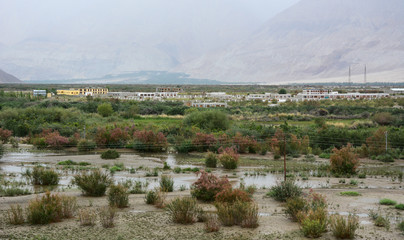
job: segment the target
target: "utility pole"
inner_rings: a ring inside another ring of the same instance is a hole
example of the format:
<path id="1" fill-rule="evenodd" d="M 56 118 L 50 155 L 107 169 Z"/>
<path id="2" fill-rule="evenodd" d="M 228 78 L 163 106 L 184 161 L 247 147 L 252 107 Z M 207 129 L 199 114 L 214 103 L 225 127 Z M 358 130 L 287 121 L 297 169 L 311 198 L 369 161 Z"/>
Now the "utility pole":
<path id="1" fill-rule="evenodd" d="M 284 181 L 286 181 L 286 132 L 284 135 L 284 150 L 283 148 L 284 152 L 283 150 L 284 160 Z"/>
<path id="2" fill-rule="evenodd" d="M 366 65 L 365 63 L 364 70 L 364 83 L 366 86 L 367 80 L 367 70 Z"/>
<path id="3" fill-rule="evenodd" d="M 385 150 L 387 154 L 387 149 L 388 143 L 387 139 L 388 137 L 388 133 L 389 132 L 385 131 Z"/>

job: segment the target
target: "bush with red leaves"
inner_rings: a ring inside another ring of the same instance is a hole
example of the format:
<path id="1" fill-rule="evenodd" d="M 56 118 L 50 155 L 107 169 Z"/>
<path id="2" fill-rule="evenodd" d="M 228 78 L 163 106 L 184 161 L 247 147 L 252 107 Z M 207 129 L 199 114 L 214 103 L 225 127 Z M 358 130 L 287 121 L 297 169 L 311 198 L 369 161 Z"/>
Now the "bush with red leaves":
<path id="1" fill-rule="evenodd" d="M 199 200 L 206 201 L 214 201 L 217 194 L 225 189 L 231 188 L 231 184 L 227 178 L 219 178 L 216 176 L 212 174 L 210 174 L 202 170 L 197 174 L 201 174 L 199 178 L 196 182 L 192 184 L 191 191 L 191 195 Z"/>

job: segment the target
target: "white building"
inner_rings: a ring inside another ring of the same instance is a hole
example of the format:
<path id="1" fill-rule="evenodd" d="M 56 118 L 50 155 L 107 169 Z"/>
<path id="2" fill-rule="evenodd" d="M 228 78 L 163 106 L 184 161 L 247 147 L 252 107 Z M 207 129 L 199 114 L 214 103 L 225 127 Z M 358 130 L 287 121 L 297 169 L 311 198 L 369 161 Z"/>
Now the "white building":
<path id="1" fill-rule="evenodd" d="M 192 108 L 193 107 L 204 108 L 210 108 L 225 107 L 225 108 L 227 107 L 227 103 L 213 102 L 195 102 L 191 103 Z"/>

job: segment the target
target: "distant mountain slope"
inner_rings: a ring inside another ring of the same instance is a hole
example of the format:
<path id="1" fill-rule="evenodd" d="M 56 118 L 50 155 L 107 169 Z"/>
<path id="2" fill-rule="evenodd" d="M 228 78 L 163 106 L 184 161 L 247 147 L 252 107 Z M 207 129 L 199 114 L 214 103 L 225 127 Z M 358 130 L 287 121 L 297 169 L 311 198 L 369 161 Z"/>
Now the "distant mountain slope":
<path id="1" fill-rule="evenodd" d="M 249 38 L 243 41 L 232 45 L 223 50 L 208 54 L 175 68 L 175 71 L 189 73 L 192 77 L 214 79 L 222 81 L 254 81 L 272 83 L 305 79 L 326 78 L 348 75 L 348 68 L 352 64 L 352 74 L 361 74 L 365 63 L 369 73 L 382 72 L 404 69 L 404 0 L 304 0 L 281 13 L 266 23 L 262 28 Z"/>
<path id="2" fill-rule="evenodd" d="M 18 74 L 22 80 L 59 80 L 77 78 L 97 78 L 109 74 L 118 74 L 130 71 L 165 71 L 171 69 L 181 63 L 200 56 L 204 53 L 226 46 L 250 34 L 261 25 L 263 20 L 257 18 L 254 12 L 245 8 L 249 3 L 243 0 L 201 1 L 168 1 L 164 0 L 150 1 L 94 1 L 76 3 L 71 1 L 41 1 L 33 3 L 26 1 L 23 11 L 17 8 L 13 10 L 0 9 L 0 35 L 8 36 L 9 42 L 0 40 L 0 65 L 4 70 Z M 35 9 L 41 9 L 36 13 L 29 10 L 29 5 Z M 68 6 L 70 11 L 65 10 L 64 5 Z M 29 16 L 24 16 L 24 11 Z"/>
<path id="3" fill-rule="evenodd" d="M 20 80 L 14 76 L 5 72 L 0 69 L 0 83 L 19 83 L 22 81 Z"/>

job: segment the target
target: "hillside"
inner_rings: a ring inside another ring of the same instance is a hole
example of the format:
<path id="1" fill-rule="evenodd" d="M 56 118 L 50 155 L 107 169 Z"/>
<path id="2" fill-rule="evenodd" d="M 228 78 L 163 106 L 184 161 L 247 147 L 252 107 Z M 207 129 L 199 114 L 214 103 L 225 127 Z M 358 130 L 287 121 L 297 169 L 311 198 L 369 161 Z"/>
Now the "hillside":
<path id="1" fill-rule="evenodd" d="M 5 72 L 4 71 L 0 69 L 0 83 L 19 83 L 22 81 L 20 80 L 14 76 Z"/>
<path id="2" fill-rule="evenodd" d="M 401 77 L 398 73 L 404 69 L 404 15 L 404 0 L 391 0 L 387 1 L 377 0 L 303 0 L 297 4 L 286 10 L 267 22 L 260 30 L 245 40 L 234 44 L 222 50 L 208 54 L 175 68 L 175 71 L 185 72 L 196 78 L 216 79 L 222 81 L 254 81 L 271 83 L 299 81 L 306 79 L 324 79 L 336 77 L 348 76 L 348 67 L 352 64 L 352 75 L 363 74 L 364 63 L 369 73 L 388 72 L 397 72 L 397 74 L 390 74 L 390 79 L 373 79 L 377 81 L 394 81 Z"/>

